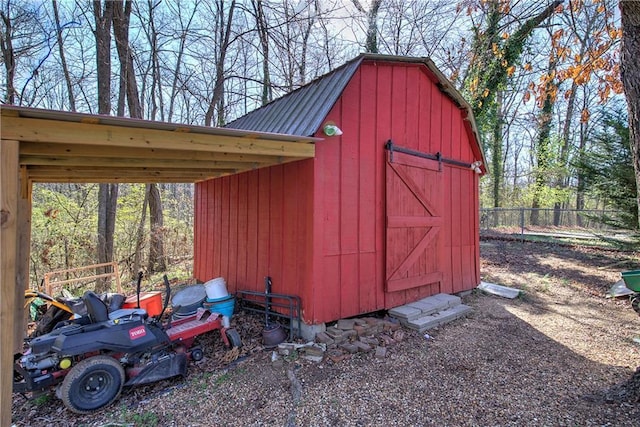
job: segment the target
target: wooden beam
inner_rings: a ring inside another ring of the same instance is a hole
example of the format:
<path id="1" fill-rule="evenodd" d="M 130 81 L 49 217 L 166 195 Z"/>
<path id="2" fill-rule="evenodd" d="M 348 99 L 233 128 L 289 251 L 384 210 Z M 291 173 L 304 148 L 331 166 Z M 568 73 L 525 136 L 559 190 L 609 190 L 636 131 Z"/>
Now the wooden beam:
<path id="1" fill-rule="evenodd" d="M 128 147 L 201 151 L 206 152 L 222 152 L 244 154 L 271 155 L 289 157 L 314 157 L 315 147 L 312 143 L 270 140 L 250 138 L 200 133 L 188 133 L 154 129 L 85 123 L 81 123 L 29 118 L 2 116 L 2 134 L 5 138 L 28 142 L 41 142 L 103 146 L 107 146 L 117 150 L 118 147 Z"/>
<path id="2" fill-rule="evenodd" d="M 187 149 L 173 150 L 146 148 L 119 147 L 115 152 L 112 147 L 88 145 L 90 146 L 37 142 L 21 142 L 20 147 L 20 156 L 31 155 L 38 156 L 91 157 L 105 156 L 114 157 L 148 159 L 187 160 L 210 161 L 249 162 L 276 164 L 282 163 L 285 158 L 279 155 L 272 156 L 264 155 L 196 151 Z"/>
<path id="3" fill-rule="evenodd" d="M 60 168 L 45 166 L 28 166 L 28 179 L 34 182 L 114 182 L 131 183 L 142 182 L 146 183 L 161 182 L 194 182 L 237 173 L 237 169 L 196 170 L 170 169 L 120 168 L 82 168 L 78 167 Z"/>
<path id="4" fill-rule="evenodd" d="M 17 287 L 16 279 L 17 275 L 16 258 L 18 239 L 19 212 L 18 208 L 19 190 L 19 168 L 18 164 L 19 142 L 17 141 L 2 139 L 0 144 L 0 268 L 0 340 L 1 344 L 0 349 L 0 425 L 5 426 L 11 425 L 11 410 L 13 379 L 13 360 L 15 336 L 16 317 L 22 313 L 22 305 L 15 307 Z"/>
<path id="5" fill-rule="evenodd" d="M 151 158 L 144 159 L 140 158 L 91 157 L 57 157 L 24 155 L 20 155 L 20 165 L 76 167 L 121 168 L 137 167 L 149 169 L 153 168 L 162 169 L 200 169 L 215 170 L 219 169 L 234 170 L 240 169 L 244 170 L 253 169 L 260 167 L 261 162 L 241 162 L 186 160 L 157 159 Z"/>

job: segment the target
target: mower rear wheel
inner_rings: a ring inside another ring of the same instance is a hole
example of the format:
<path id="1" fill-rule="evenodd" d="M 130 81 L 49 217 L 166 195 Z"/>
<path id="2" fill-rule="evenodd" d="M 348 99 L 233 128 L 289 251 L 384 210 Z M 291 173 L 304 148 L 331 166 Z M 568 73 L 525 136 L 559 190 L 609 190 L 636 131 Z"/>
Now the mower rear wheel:
<path id="1" fill-rule="evenodd" d="M 242 341 L 240 336 L 238 332 L 234 329 L 227 329 L 225 332 L 230 344 L 231 348 L 242 347 Z"/>
<path id="2" fill-rule="evenodd" d="M 79 363 L 67 374 L 60 388 L 60 395 L 64 405 L 73 412 L 80 414 L 90 413 L 110 404 L 120 395 L 125 379 L 124 369 L 116 359 L 108 356 L 94 356 Z"/>

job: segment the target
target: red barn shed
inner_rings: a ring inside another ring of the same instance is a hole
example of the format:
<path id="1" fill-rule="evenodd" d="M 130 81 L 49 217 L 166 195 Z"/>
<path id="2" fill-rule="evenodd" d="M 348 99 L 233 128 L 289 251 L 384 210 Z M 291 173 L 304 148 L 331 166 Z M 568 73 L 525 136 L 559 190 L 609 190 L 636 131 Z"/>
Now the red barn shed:
<path id="1" fill-rule="evenodd" d="M 225 277 L 229 291 L 244 290 L 264 291 L 264 276 L 272 277 L 273 292 L 301 296 L 303 322 L 316 324 L 402 305 L 438 293 L 455 293 L 471 289 L 479 285 L 479 177 L 484 171 L 484 159 L 470 107 L 429 59 L 363 54 L 332 72 L 227 125 L 232 128 L 326 138 L 316 144 L 316 158 L 231 175 L 196 184 L 194 274 L 203 281 L 220 276 Z"/>

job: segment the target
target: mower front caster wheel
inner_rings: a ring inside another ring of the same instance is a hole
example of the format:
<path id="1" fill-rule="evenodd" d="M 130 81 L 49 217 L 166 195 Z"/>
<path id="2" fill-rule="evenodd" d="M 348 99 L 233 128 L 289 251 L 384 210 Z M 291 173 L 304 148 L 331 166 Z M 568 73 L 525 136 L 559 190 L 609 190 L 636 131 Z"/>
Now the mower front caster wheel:
<path id="1" fill-rule="evenodd" d="M 225 332 L 230 344 L 230 348 L 242 347 L 242 341 L 240 336 L 238 332 L 234 329 L 227 329 Z"/>
<path id="2" fill-rule="evenodd" d="M 59 390 L 59 395 L 66 407 L 77 414 L 87 414 L 111 404 L 120 394 L 125 380 L 125 373 L 123 368 L 117 360 L 108 356 L 94 356 L 78 363 L 66 376 Z"/>
<path id="3" fill-rule="evenodd" d="M 203 359 L 204 356 L 203 351 L 200 347 L 198 347 L 191 350 L 191 358 L 195 361 L 197 362 Z"/>

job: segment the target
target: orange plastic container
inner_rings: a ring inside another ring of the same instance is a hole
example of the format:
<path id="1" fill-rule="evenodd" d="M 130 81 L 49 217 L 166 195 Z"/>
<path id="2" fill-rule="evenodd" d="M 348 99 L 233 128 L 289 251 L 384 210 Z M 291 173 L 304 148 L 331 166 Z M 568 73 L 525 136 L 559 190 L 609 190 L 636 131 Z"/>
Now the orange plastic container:
<path id="1" fill-rule="evenodd" d="M 149 316 L 156 316 L 162 313 L 162 293 L 158 291 L 151 291 L 149 292 L 140 292 L 140 308 L 146 310 Z M 126 298 L 122 308 L 137 308 L 137 295 L 133 295 Z"/>

